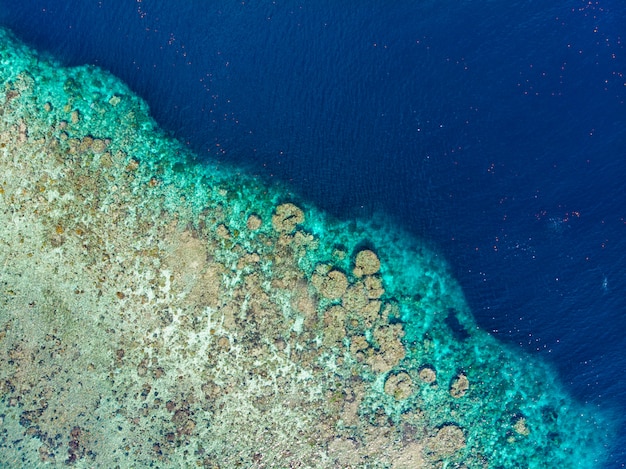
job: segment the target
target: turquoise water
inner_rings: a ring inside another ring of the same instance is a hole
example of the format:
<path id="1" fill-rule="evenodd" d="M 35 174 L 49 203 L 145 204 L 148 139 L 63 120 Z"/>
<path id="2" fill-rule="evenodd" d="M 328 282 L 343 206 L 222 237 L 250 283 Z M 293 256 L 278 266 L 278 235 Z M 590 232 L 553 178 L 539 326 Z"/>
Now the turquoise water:
<path id="1" fill-rule="evenodd" d="M 299 271 L 309 293 L 316 291 L 317 312 L 322 318 L 339 305 L 350 314 L 360 314 L 354 323 L 330 331 L 312 328 L 311 344 L 339 334 L 339 343 L 318 350 L 319 378 L 342 357 L 367 388 L 357 410 L 360 426 L 374 425 L 382 416 L 386 422 L 382 427 L 400 428 L 406 418 L 419 410 L 424 415 L 410 422 L 411 432 L 422 424 L 430 439 L 445 429 L 452 434 L 461 428 L 465 444 L 453 451 L 431 449 L 432 464 L 479 467 L 485 459 L 490 467 L 600 467 L 611 438 L 611 424 L 600 412 L 576 402 L 568 395 L 551 366 L 500 343 L 477 326 L 460 287 L 450 274 L 449 266 L 434 250 L 382 216 L 373 219 L 342 221 L 330 216 L 281 185 L 270 186 L 234 167 L 209 161 L 200 164 L 194 154 L 164 134 L 149 115 L 148 106 L 111 75 L 94 67 L 65 68 L 38 56 L 3 32 L 1 56 L 5 97 L 3 107 L 3 140 L 2 212 L 8 227 L 3 233 L 3 263 L 12 267 L 2 274 L 5 285 L 22 285 L 18 277 L 36 276 L 26 264 L 17 264 L 19 246 L 37 235 L 15 221 L 33 205 L 65 200 L 60 190 L 48 191 L 45 200 L 19 203 L 19 168 L 30 168 L 21 158 L 29 158 L 30 146 L 52 141 L 65 152 L 60 164 L 69 172 L 52 179 L 74 178 L 74 172 L 84 171 L 82 182 L 86 187 L 97 180 L 97 197 L 78 204 L 67 223 L 90 225 L 96 213 L 116 213 L 116 194 L 125 173 L 134 172 L 128 185 L 130 205 L 106 227 L 123 232 L 145 218 L 147 234 L 173 219 L 194 227 L 200 240 L 213 247 L 212 258 L 224 266 L 231 266 L 224 289 L 232 295 L 229 285 L 238 285 L 243 274 L 264 274 L 269 282 L 279 280 L 277 265 L 294 262 L 285 272 Z M 2 371 L 3 377 L 15 385 L 2 388 L 3 420 L 12 431 L 3 433 L 4 465 L 18 467 L 15 457 L 21 453 L 25 460 L 43 462 L 35 440 L 44 438 L 24 413 L 35 411 L 31 392 L 9 363 Z M 84 464 L 97 463 L 102 454 L 73 451 L 78 439 L 73 429 L 58 446 L 47 442 L 56 462 L 78 458 Z M 2 323 L 20 323 L 26 334 L 34 313 L 11 300 L 15 288 L 3 289 Z M 290 292 L 274 293 L 284 310 L 275 312 L 296 335 L 309 326 L 290 301 Z M 211 339 L 199 333 L 175 351 L 178 359 L 195 371 L 199 365 L 191 359 L 193 346 L 203 348 Z M 134 388 L 135 370 L 121 366 L 112 394 Z M 373 251 L 381 265 L 368 273 L 358 273 L 358 252 Z M 108 327 L 125 329 L 124 310 L 98 310 Z M 136 263 L 149 271 L 150 236 L 130 240 L 142 246 Z M 75 330 L 67 334 L 84 356 L 92 353 L 88 335 Z M 302 220 L 295 211 L 291 228 L 288 218 L 274 222 L 280 208 L 293 201 L 301 208 Z M 16 355 L 13 341 L 21 340 L 16 332 L 3 335 L 3 354 Z M 286 260 L 280 259 L 280 242 L 301 244 Z M 244 254 L 260 256 L 259 267 L 237 267 Z M 364 310 L 380 302 L 380 312 L 372 320 Z M 101 403 L 89 402 L 87 412 L 101 413 Z M 129 286 L 120 282 L 118 299 L 126 298 Z M 264 222 L 260 229 L 251 228 L 251 214 Z M 211 435 L 189 432 L 194 444 Z M 23 170 L 25 181 L 38 171 L 37 167 Z M 72 418 L 86 422 L 83 431 L 98 423 L 76 416 Z M 130 333 L 134 340 L 144 340 L 141 329 Z M 170 335 L 182 334 L 183 326 L 167 330 Z M 331 271 L 337 273 L 336 283 L 326 283 Z M 56 224 L 55 233 L 61 237 L 66 229 Z M 63 279 L 81 275 L 63 271 Z M 366 297 L 358 291 L 368 281 Z M 344 375 L 338 381 L 348 387 L 350 382 Z M 207 227 L 216 224 L 217 239 Z M 42 215 L 39 209 L 33 211 L 33 221 Z M 150 459 L 141 453 L 139 466 Z M 23 438 L 31 443 L 15 445 L 15 441 Z M 159 288 L 168 289 L 168 277 Z M 403 426 L 403 438 L 411 439 Z M 104 149 L 111 161 L 105 164 Z M 20 131 L 23 122 L 29 131 Z M 15 143 L 8 136 L 19 137 Z"/>

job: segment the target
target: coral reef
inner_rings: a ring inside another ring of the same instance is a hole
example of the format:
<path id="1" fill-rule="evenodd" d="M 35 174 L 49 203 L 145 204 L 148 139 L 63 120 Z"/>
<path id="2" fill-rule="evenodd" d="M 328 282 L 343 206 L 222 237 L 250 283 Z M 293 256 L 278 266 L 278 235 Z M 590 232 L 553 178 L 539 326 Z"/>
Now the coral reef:
<path id="1" fill-rule="evenodd" d="M 43 59 L 0 30 L 0 281 L 0 467 L 71 465 L 78 467 L 273 467 L 464 468 L 571 467 L 572 460 L 591 465 L 598 457 L 603 428 L 594 413 L 584 413 L 561 389 L 547 366 L 505 348 L 475 326 L 459 289 L 441 261 L 408 236 L 401 237 L 382 221 L 351 224 L 330 221 L 313 207 L 234 169 L 198 164 L 182 145 L 166 137 L 151 119 L 146 105 L 115 78 L 94 67 L 64 68 Z M 461 341 L 445 322 L 450 313 L 466 331 Z"/>

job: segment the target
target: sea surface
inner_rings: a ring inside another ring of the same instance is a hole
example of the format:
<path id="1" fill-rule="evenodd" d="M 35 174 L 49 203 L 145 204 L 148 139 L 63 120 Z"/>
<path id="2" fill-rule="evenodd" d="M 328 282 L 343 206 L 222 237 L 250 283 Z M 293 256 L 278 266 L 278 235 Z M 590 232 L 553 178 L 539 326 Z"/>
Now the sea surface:
<path id="1" fill-rule="evenodd" d="M 112 71 L 149 102 L 156 121 L 205 159 L 241 166 L 265 179 L 286 182 L 299 194 L 341 219 L 385 217 L 432 245 L 450 263 L 480 326 L 502 340 L 551 363 L 574 398 L 594 405 L 620 420 L 626 413 L 626 46 L 626 10 L 619 0 L 474 2 L 464 1 L 226 1 L 104 0 L 98 1 L 0 0 L 0 24 L 11 28 L 22 40 L 70 65 L 92 63 Z M 608 468 L 626 467 L 626 425 L 622 422 Z"/>

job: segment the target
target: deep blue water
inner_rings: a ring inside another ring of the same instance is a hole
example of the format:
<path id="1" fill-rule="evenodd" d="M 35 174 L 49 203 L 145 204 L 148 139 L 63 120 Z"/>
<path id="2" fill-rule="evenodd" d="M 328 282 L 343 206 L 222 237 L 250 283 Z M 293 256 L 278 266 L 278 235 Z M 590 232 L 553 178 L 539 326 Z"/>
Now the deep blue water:
<path id="1" fill-rule="evenodd" d="M 245 2 L 188 0 L 184 2 L 150 1 L 0 0 L 0 21 L 38 49 L 47 50 L 71 64 L 94 63 L 113 71 L 149 102 L 156 120 L 205 157 L 245 166 L 262 176 L 290 182 L 302 195 L 339 217 L 390 216 L 410 232 L 432 243 L 448 259 L 469 300 L 479 324 L 505 341 L 553 362 L 574 397 L 626 415 L 626 46 L 626 10 L 619 0 L 471 2 L 467 1 L 271 1 Z M 626 426 L 622 426 L 619 446 L 613 452 L 611 467 L 626 467 Z"/>

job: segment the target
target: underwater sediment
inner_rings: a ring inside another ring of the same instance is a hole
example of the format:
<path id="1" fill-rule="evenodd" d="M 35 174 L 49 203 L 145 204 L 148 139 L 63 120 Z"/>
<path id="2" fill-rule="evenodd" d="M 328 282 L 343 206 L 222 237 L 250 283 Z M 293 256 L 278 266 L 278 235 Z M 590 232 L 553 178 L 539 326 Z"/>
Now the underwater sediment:
<path id="1" fill-rule="evenodd" d="M 244 467 L 493 468 L 600 467 L 606 432 L 600 417 L 569 398 L 547 365 L 504 346 L 475 325 L 461 291 L 439 256 L 383 220 L 343 222 L 331 219 L 284 188 L 271 187 L 234 168 L 196 162 L 190 151 L 165 135 L 150 117 L 147 105 L 116 78 L 93 66 L 68 68 L 38 55 L 4 31 L 0 32 L 0 338 L 0 467 L 74 466 L 79 467 Z"/>

